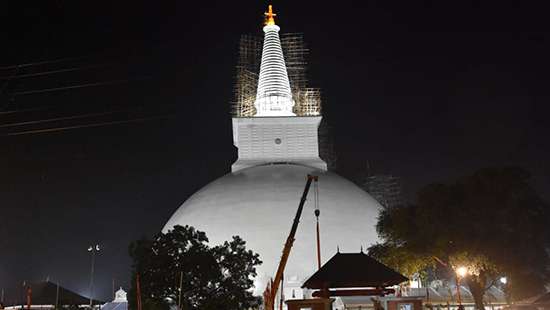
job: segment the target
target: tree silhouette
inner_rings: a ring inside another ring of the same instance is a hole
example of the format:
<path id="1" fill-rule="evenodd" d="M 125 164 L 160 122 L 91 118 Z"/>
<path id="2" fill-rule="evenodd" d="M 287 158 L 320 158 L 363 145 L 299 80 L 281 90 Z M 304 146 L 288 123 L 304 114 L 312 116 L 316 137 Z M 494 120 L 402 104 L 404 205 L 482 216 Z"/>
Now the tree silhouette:
<path id="1" fill-rule="evenodd" d="M 522 169 L 514 167 L 488 168 L 480 170 L 451 184 L 435 184 L 427 186 L 419 192 L 416 204 L 384 210 L 380 212 L 377 230 L 384 243 L 372 246 L 369 250 L 370 254 L 408 275 L 436 267 L 452 270 L 460 266 L 468 267 L 468 274 L 461 280 L 469 287 L 478 309 L 484 309 L 483 299 L 484 293 L 500 276 L 505 276 L 509 279 L 505 291 L 515 300 L 542 292 L 550 279 L 549 259 L 550 239 L 550 229 L 546 228 L 550 220 L 550 208 L 529 184 L 529 174 Z"/>
<path id="2" fill-rule="evenodd" d="M 129 251 L 133 260 L 132 281 L 133 285 L 128 294 L 130 309 L 136 309 L 136 275 L 139 273 L 143 308 L 147 310 L 166 310 L 173 306 L 177 306 L 180 296 L 179 288 L 181 283 L 181 303 L 182 309 L 245 309 L 255 305 L 260 301 L 252 295 L 251 290 L 253 284 L 252 277 L 256 275 L 255 265 L 261 264 L 258 254 L 246 249 L 245 242 L 237 236 L 219 246 L 209 247 L 206 234 L 189 226 L 176 226 L 166 233 L 159 233 L 152 240 L 142 239 L 131 243 Z"/>

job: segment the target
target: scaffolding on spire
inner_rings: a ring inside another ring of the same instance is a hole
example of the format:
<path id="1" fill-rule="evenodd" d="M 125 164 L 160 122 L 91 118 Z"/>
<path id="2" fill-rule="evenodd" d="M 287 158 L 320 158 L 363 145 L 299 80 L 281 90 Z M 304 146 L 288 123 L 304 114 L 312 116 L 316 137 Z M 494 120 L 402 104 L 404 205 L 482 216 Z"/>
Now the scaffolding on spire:
<path id="1" fill-rule="evenodd" d="M 320 115 L 321 109 L 321 99 L 320 88 L 308 88 L 307 69 L 308 64 L 306 59 L 309 54 L 309 50 L 306 45 L 302 33 L 290 33 L 281 35 L 281 43 L 285 57 L 286 65 L 291 87 L 293 99 L 295 101 L 294 112 L 297 116 L 315 116 Z"/>
<path id="2" fill-rule="evenodd" d="M 321 94 L 320 89 L 308 87 L 307 70 L 307 58 L 309 50 L 304 42 L 303 33 L 288 33 L 286 34 L 281 34 L 281 44 L 284 56 L 293 99 L 295 103 L 293 111 L 297 116 L 318 116 L 321 112 Z M 232 103 L 232 114 L 236 117 L 252 117 L 257 113 L 254 104 L 257 89 L 263 42 L 263 38 L 250 35 L 243 35 L 240 41 L 238 63 L 236 67 L 236 74 L 234 90 L 235 99 Z"/>
<path id="3" fill-rule="evenodd" d="M 238 62 L 236 68 L 236 75 L 234 89 L 235 98 L 232 104 L 232 113 L 234 117 L 253 117 L 256 113 L 256 109 L 254 106 L 256 95 L 258 80 L 258 74 L 260 67 L 262 43 L 263 43 L 261 38 L 250 35 L 243 35 L 240 40 Z"/>

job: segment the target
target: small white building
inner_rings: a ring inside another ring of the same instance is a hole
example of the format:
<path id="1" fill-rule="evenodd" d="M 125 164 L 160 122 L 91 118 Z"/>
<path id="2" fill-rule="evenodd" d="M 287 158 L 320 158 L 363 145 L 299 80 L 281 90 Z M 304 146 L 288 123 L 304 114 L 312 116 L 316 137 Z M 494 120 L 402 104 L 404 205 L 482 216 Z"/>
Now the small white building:
<path id="1" fill-rule="evenodd" d="M 101 307 L 101 310 L 127 310 L 128 308 L 127 293 L 121 288 L 117 291 L 116 291 L 114 300 L 105 304 Z"/>

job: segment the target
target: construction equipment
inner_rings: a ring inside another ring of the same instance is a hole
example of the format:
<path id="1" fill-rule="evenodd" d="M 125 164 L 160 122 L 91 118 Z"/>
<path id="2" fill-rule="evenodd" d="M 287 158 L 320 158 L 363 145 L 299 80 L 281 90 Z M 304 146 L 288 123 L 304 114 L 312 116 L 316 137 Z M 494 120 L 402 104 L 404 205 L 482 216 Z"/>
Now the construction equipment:
<path id="1" fill-rule="evenodd" d="M 280 262 L 274 278 L 267 286 L 264 292 L 264 310 L 274 310 L 276 296 L 290 253 L 295 237 L 294 239 L 296 233 L 303 209 L 312 181 L 318 182 L 318 176 L 308 175 L 306 184 L 293 222 L 291 229 L 284 246 Z"/>

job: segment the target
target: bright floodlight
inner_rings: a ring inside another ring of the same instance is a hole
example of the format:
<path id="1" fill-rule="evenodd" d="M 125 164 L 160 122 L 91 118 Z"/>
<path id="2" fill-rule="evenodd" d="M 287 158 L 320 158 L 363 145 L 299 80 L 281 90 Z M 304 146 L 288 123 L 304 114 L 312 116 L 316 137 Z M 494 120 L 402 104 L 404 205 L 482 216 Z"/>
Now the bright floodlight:
<path id="1" fill-rule="evenodd" d="M 99 245 L 94 246 L 96 247 L 96 251 L 99 251 L 100 249 Z"/>
<path id="2" fill-rule="evenodd" d="M 90 253 L 93 249 L 93 247 L 91 246 L 89 246 L 88 250 Z"/>
<path id="3" fill-rule="evenodd" d="M 502 277 L 501 276 L 500 281 L 502 284 L 506 284 L 507 282 L 507 277 Z"/>
<path id="4" fill-rule="evenodd" d="M 468 273 L 468 269 L 466 267 L 462 266 L 461 266 L 457 268 L 456 267 L 456 272 L 459 277 L 465 277 Z"/>

